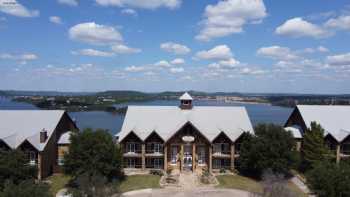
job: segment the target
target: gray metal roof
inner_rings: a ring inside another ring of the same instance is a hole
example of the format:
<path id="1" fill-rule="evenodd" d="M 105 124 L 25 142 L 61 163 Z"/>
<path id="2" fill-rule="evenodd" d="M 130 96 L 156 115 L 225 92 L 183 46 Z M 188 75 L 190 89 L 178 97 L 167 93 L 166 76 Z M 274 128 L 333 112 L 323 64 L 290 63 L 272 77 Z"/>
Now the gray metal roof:
<path id="1" fill-rule="evenodd" d="M 300 112 L 303 119 L 307 127 L 310 127 L 312 121 L 314 121 L 321 125 L 325 130 L 325 135 L 329 134 L 335 138 L 339 142 L 343 141 L 346 137 L 350 135 L 350 106 L 345 106 L 323 105 L 298 105 L 297 107 Z"/>
<path id="2" fill-rule="evenodd" d="M 233 142 L 244 132 L 253 132 L 253 128 L 245 108 L 243 107 L 222 107 L 196 106 L 189 110 L 183 110 L 176 106 L 129 106 L 127 111 L 121 131 L 117 135 L 120 141 L 131 132 L 134 132 L 141 140 L 145 140 L 154 130 L 164 141 L 166 141 L 185 124 L 189 122 L 201 132 L 208 140 L 212 141 L 223 131 Z"/>
<path id="3" fill-rule="evenodd" d="M 0 110 L 0 138 L 11 148 L 15 149 L 19 146 L 26 140 L 35 147 L 38 151 L 42 151 L 46 145 L 48 140 L 44 143 L 40 143 L 40 132 L 44 129 L 47 131 L 48 139 L 50 138 L 52 134 L 59 122 L 64 113 L 64 110 Z"/>

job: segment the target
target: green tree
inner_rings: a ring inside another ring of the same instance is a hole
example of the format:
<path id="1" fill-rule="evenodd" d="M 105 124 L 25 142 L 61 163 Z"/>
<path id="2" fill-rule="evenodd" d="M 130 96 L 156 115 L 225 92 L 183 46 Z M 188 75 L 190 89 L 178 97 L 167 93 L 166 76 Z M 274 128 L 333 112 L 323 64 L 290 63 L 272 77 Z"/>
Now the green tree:
<path id="1" fill-rule="evenodd" d="M 292 136 L 290 132 L 285 131 L 281 126 L 270 124 L 261 124 L 255 127 L 255 135 L 248 134 L 245 136 L 243 141 L 239 159 L 240 165 L 238 169 L 241 173 L 250 176 L 257 178 L 261 178 L 263 172 L 270 169 L 273 173 L 287 175 L 293 163 L 293 158 L 294 158 L 292 149 L 294 145 L 294 141 Z"/>
<path id="2" fill-rule="evenodd" d="M 71 136 L 71 142 L 69 152 L 65 155 L 64 160 L 64 172 L 76 178 L 83 174 L 87 174 L 91 176 L 98 174 L 109 179 L 117 178 L 121 176 L 122 163 L 121 162 L 121 154 L 119 148 L 115 144 L 111 135 L 107 131 L 103 130 L 98 130 L 94 131 L 90 129 L 85 129 L 84 131 L 78 132 Z"/>
<path id="3" fill-rule="evenodd" d="M 28 161 L 24 153 L 18 150 L 0 150 L 0 191 L 4 186 L 5 182 L 8 181 L 12 182 L 14 184 L 18 184 L 22 181 L 24 180 L 35 179 L 37 175 L 37 167 L 28 165 Z"/>
<path id="4" fill-rule="evenodd" d="M 303 146 L 301 151 L 302 159 L 302 163 L 301 170 L 304 171 L 311 169 L 313 165 L 314 165 L 319 162 L 324 161 L 329 158 L 330 154 L 330 152 L 326 146 L 325 144 L 324 137 L 324 130 L 320 125 L 315 122 L 312 122 L 310 128 L 306 130 L 303 140 Z"/>
<path id="5" fill-rule="evenodd" d="M 41 182 L 37 183 L 33 180 L 27 180 L 15 185 L 13 182 L 7 182 L 4 186 L 4 188 L 2 192 L 0 192 L 0 197 L 29 197 L 27 196 L 34 197 L 51 197 L 52 195 L 49 191 L 49 187 L 48 185 Z"/>
<path id="6" fill-rule="evenodd" d="M 340 163 L 339 165 L 334 162 L 323 161 L 325 162 L 320 162 L 314 165 L 313 169 L 309 170 L 306 174 L 308 184 L 311 190 L 316 193 L 320 197 L 350 197 L 350 165 L 345 163 Z"/>

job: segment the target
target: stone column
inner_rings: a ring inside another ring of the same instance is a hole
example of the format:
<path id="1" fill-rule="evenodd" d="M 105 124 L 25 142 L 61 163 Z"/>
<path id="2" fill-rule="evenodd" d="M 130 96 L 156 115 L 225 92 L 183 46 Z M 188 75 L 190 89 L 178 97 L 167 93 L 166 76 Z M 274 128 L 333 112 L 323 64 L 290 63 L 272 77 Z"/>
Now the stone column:
<path id="1" fill-rule="evenodd" d="M 296 151 L 299 152 L 300 152 L 301 148 L 301 141 L 299 140 L 297 141 L 296 142 Z"/>
<path id="2" fill-rule="evenodd" d="M 167 164 L 168 166 L 167 159 L 167 147 L 168 146 L 164 145 L 164 169 L 166 172 L 167 168 Z"/>
<path id="3" fill-rule="evenodd" d="M 195 171 L 196 167 L 196 161 L 195 163 L 196 159 L 196 147 L 194 142 L 192 145 L 192 170 Z"/>
<path id="4" fill-rule="evenodd" d="M 183 171 L 183 165 L 184 159 L 183 161 L 184 157 L 183 159 L 184 155 L 184 148 L 183 144 L 181 144 L 180 157 L 180 171 Z"/>
<path id="5" fill-rule="evenodd" d="M 230 165 L 231 163 L 230 167 L 233 172 L 235 168 L 234 161 L 235 163 L 235 144 L 231 144 L 231 153 L 230 158 L 231 156 L 231 160 Z"/>
<path id="6" fill-rule="evenodd" d="M 210 144 L 209 149 L 209 162 L 208 169 L 211 174 L 212 170 L 212 147 Z"/>
<path id="7" fill-rule="evenodd" d="M 340 157 L 340 144 L 337 144 L 336 149 L 336 163 L 338 164 L 339 163 L 341 158 Z"/>
<path id="8" fill-rule="evenodd" d="M 141 151 L 142 165 L 142 170 L 145 170 L 145 145 L 144 142 L 141 146 Z"/>

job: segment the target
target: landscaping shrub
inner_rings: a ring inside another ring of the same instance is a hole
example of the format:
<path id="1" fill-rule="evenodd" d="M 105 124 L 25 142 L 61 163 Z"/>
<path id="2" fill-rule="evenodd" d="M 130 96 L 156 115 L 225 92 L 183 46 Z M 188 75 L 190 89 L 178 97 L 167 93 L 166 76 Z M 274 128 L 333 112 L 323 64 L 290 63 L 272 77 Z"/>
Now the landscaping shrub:
<path id="1" fill-rule="evenodd" d="M 150 174 L 154 175 L 163 176 L 163 171 L 161 170 L 150 170 Z"/>

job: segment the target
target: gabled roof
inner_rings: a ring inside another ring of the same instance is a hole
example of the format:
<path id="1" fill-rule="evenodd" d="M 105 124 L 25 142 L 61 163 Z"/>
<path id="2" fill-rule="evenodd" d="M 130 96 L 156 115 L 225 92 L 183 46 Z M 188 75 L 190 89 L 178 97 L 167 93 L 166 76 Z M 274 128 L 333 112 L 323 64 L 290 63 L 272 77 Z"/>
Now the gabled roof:
<path id="1" fill-rule="evenodd" d="M 339 142 L 343 141 L 346 137 L 350 135 L 350 106 L 345 106 L 323 105 L 298 105 L 297 107 L 307 127 L 310 127 L 312 121 L 314 121 L 321 125 L 325 130 L 325 136 L 328 134 L 332 136 Z"/>
<path id="2" fill-rule="evenodd" d="M 183 110 L 176 106 L 129 106 L 127 111 L 121 131 L 116 135 L 119 136 L 119 142 L 131 132 L 134 132 L 141 140 L 145 140 L 154 130 L 160 137 L 166 141 L 176 132 L 187 123 L 190 123 L 204 135 L 207 139 L 211 141 L 223 131 L 233 142 L 244 132 L 253 132 L 253 128 L 247 113 L 244 107 L 222 107 L 196 106 L 189 110 Z"/>
<path id="3" fill-rule="evenodd" d="M 40 143 L 40 132 L 44 129 L 47 131 L 48 139 L 50 138 L 52 134 L 65 112 L 62 110 L 0 110 L 0 137 L 10 148 L 15 149 L 19 146 L 26 140 L 35 147 L 38 151 L 42 151 L 45 147 L 48 140 L 44 143 Z"/>
<path id="4" fill-rule="evenodd" d="M 178 99 L 181 100 L 193 100 L 193 98 L 189 95 L 190 94 L 186 92 Z"/>

